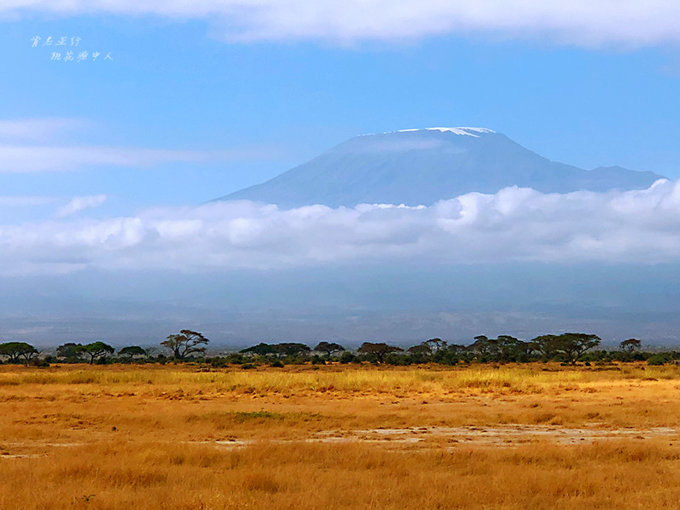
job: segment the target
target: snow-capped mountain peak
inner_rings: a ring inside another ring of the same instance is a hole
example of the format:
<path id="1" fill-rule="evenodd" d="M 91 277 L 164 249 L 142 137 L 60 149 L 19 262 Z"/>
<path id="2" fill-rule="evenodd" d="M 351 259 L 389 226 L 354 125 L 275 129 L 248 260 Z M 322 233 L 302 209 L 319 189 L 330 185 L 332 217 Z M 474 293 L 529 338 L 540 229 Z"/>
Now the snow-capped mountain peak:
<path id="1" fill-rule="evenodd" d="M 227 200 L 248 200 L 276 204 L 282 207 L 295 207 L 314 204 L 322 204 L 334 207 L 370 203 L 425 205 L 471 192 L 492 193 L 509 186 L 529 187 L 545 193 L 564 193 L 581 190 L 602 191 L 613 189 L 645 189 L 662 177 L 650 172 L 637 172 L 616 167 L 587 170 L 549 160 L 519 145 L 504 135 L 485 128 L 469 127 L 433 127 L 422 129 L 412 129 L 354 137 L 325 152 L 317 157 L 266 182 L 222 197 Z"/>

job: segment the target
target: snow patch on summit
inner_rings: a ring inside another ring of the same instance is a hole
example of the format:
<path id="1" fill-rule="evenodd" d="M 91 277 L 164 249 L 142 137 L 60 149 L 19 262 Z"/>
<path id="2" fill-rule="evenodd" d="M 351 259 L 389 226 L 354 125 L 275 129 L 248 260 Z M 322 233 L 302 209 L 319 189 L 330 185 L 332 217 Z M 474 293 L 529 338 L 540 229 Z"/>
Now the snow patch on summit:
<path id="1" fill-rule="evenodd" d="M 431 128 L 417 129 L 406 129 L 396 131 L 398 132 L 406 132 L 429 131 L 449 132 L 453 133 L 457 135 L 466 136 L 479 137 L 479 134 L 491 134 L 496 132 L 488 128 L 472 127 L 429 127 Z"/>

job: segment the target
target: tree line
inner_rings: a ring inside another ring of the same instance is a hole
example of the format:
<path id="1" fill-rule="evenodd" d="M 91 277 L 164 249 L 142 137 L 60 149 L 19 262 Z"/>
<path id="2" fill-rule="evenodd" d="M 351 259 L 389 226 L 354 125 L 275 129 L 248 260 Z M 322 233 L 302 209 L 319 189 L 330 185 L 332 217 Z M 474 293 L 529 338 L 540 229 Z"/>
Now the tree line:
<path id="1" fill-rule="evenodd" d="M 200 332 L 184 329 L 159 343 L 165 352 L 156 353 L 136 345 L 116 349 L 102 340 L 86 344 L 69 342 L 57 347 L 55 355 L 41 355 L 37 348 L 25 342 L 0 342 L 0 359 L 7 363 L 45 365 L 56 362 L 75 363 L 131 363 L 205 361 L 219 367 L 232 363 L 251 366 L 255 363 L 268 363 L 276 367 L 291 363 L 362 362 L 398 365 L 433 363 L 449 365 L 466 363 L 558 361 L 569 365 L 577 362 L 646 361 L 650 364 L 662 364 L 680 359 L 680 353 L 675 351 L 656 352 L 642 351 L 642 341 L 632 338 L 620 342 L 618 350 L 597 350 L 602 340 L 597 335 L 584 333 L 545 334 L 526 342 L 506 334 L 491 338 L 480 334 L 469 345 L 451 344 L 439 338 L 433 338 L 407 348 L 400 347 L 383 342 L 364 342 L 357 350 L 350 350 L 335 342 L 321 341 L 313 347 L 298 342 L 268 343 L 262 342 L 239 351 L 217 356 L 207 356 L 208 339 Z"/>
<path id="2" fill-rule="evenodd" d="M 278 358 L 307 357 L 315 353 L 326 358 L 342 362 L 365 361 L 394 364 L 431 363 L 454 364 L 470 362 L 503 362 L 560 361 L 573 364 L 588 351 L 600 345 L 601 340 L 597 335 L 581 333 L 566 333 L 558 335 L 542 335 L 530 341 L 523 341 L 508 335 L 502 335 L 496 338 L 478 336 L 474 338 L 474 342 L 468 345 L 451 344 L 439 338 L 430 339 L 405 349 L 401 347 L 381 342 L 364 342 L 354 353 L 335 343 L 321 342 L 313 349 L 304 344 L 297 343 L 269 344 L 263 343 L 241 350 L 239 354 L 248 354 L 262 357 L 273 356 Z M 629 352 L 630 341 L 621 348 Z M 641 341 L 637 343 L 633 351 L 640 347 Z"/>

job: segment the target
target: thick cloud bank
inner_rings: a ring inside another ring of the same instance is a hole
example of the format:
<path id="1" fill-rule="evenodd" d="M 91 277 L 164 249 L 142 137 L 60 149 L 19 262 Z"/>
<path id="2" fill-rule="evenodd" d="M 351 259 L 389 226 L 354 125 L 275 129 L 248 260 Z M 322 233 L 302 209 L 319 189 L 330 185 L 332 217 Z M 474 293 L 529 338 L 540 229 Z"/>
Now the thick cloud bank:
<path id="1" fill-rule="evenodd" d="M 195 0 L 191 1 L 165 0 L 0 0 L 0 14 L 15 15 L 39 13 L 69 15 L 91 14 L 154 15 L 182 19 L 209 19 L 216 23 L 216 32 L 227 39 L 244 41 L 321 39 L 348 42 L 367 40 L 389 40 L 451 34 L 496 34 L 521 37 L 547 36 L 555 41 L 579 45 L 610 43 L 630 45 L 676 43 L 680 38 L 677 22 L 680 15 L 680 4 L 675 0 L 475 0 L 301 0 Z"/>
<path id="2" fill-rule="evenodd" d="M 58 273 L 88 268 L 146 268 L 204 272 L 223 269 L 300 267 L 369 261 L 433 261 L 457 263 L 481 263 L 519 261 L 572 262 L 601 261 L 654 263 L 676 261 L 680 258 L 680 182 L 659 181 L 647 190 L 603 193 L 542 194 L 531 189 L 507 188 L 493 195 L 472 193 L 426 207 L 371 205 L 334 209 L 318 205 L 288 210 L 247 202 L 217 202 L 194 208 L 163 208 L 148 210 L 134 216 L 87 220 L 75 213 L 64 218 L 19 224 L 0 224 L 0 270 L 3 274 Z"/>

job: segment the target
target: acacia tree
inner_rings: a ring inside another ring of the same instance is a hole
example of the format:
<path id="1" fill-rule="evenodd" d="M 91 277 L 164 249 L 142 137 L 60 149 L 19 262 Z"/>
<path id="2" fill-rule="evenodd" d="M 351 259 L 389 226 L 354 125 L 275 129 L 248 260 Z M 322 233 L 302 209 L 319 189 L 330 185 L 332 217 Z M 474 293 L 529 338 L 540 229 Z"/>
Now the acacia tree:
<path id="1" fill-rule="evenodd" d="M 415 363 L 425 363 L 431 361 L 433 356 L 433 349 L 432 344 L 428 343 L 428 340 L 419 344 L 410 347 L 406 350 L 411 356 L 411 361 Z"/>
<path id="2" fill-rule="evenodd" d="M 502 362 L 517 361 L 524 360 L 527 356 L 527 352 L 528 344 L 516 338 L 509 335 L 499 335 L 497 339 L 498 344 L 498 360 Z"/>
<path id="3" fill-rule="evenodd" d="M 253 354 L 263 356 L 276 354 L 277 351 L 274 345 L 266 344 L 268 343 L 261 342 L 259 344 L 245 348 L 238 352 L 245 354 Z"/>
<path id="4" fill-rule="evenodd" d="M 536 338 L 532 341 L 532 345 L 543 355 L 544 360 L 549 360 L 560 354 L 569 362 L 573 364 L 588 350 L 599 345 L 601 340 L 597 335 L 581 333 L 564 333 L 560 335 L 543 335 Z"/>
<path id="5" fill-rule="evenodd" d="M 532 349 L 540 354 L 543 361 L 548 361 L 556 357 L 560 352 L 560 341 L 557 335 L 548 334 L 546 335 L 541 335 L 531 340 L 530 345 Z"/>
<path id="6" fill-rule="evenodd" d="M 601 341 L 600 337 L 594 334 L 576 333 L 565 333 L 559 336 L 562 344 L 561 349 L 567 359 L 571 364 L 575 364 L 579 357 L 583 355 L 588 350 L 599 345 Z"/>
<path id="7" fill-rule="evenodd" d="M 364 342 L 361 346 L 357 351 L 359 353 L 366 354 L 375 358 L 379 363 L 383 363 L 386 355 L 393 352 L 400 352 L 404 350 L 395 346 L 391 346 L 385 343 L 378 343 Z"/>
<path id="8" fill-rule="evenodd" d="M 66 359 L 68 361 L 78 361 L 80 357 L 82 346 L 80 343 L 69 342 L 58 346 L 56 351 L 57 357 Z"/>
<path id="9" fill-rule="evenodd" d="M 423 343 L 430 348 L 431 353 L 435 354 L 441 350 L 445 350 L 447 346 L 447 342 L 439 338 L 432 338 Z"/>
<path id="10" fill-rule="evenodd" d="M 344 347 L 337 343 L 323 341 L 318 343 L 314 350 L 314 351 L 321 352 L 325 353 L 327 356 L 331 356 L 333 352 L 340 352 L 345 351 Z"/>
<path id="11" fill-rule="evenodd" d="M 23 342 L 8 342 L 0 344 L 0 356 L 6 357 L 11 363 L 15 363 L 23 359 L 26 364 L 32 359 L 39 354 L 38 350 L 30 344 Z"/>
<path id="12" fill-rule="evenodd" d="M 631 338 L 620 342 L 620 347 L 625 353 L 631 354 L 635 351 L 641 348 L 642 343 L 639 339 Z"/>
<path id="13" fill-rule="evenodd" d="M 106 356 L 115 352 L 115 349 L 111 346 L 101 341 L 97 341 L 92 343 L 80 346 L 78 350 L 84 355 L 89 357 L 89 364 L 93 364 L 96 360 L 105 358 Z"/>
<path id="14" fill-rule="evenodd" d="M 147 351 L 141 347 L 137 346 L 126 346 L 119 350 L 119 355 L 127 358 L 130 360 L 136 356 L 147 356 Z"/>
<path id="15" fill-rule="evenodd" d="M 169 335 L 165 341 L 160 344 L 173 352 L 175 359 L 182 360 L 191 354 L 200 353 L 204 353 L 209 340 L 200 333 L 186 329 L 182 329 L 179 334 Z"/>
<path id="16" fill-rule="evenodd" d="M 304 355 L 308 354 L 311 350 L 307 345 L 301 343 L 291 342 L 286 342 L 282 343 L 279 343 L 272 346 L 275 350 L 275 352 L 279 357 L 284 356 L 297 356 Z"/>
<path id="17" fill-rule="evenodd" d="M 486 361 L 496 361 L 503 362 L 527 360 L 531 350 L 531 345 L 516 338 L 509 335 L 500 335 L 496 338 L 489 338 L 483 335 L 475 336 L 475 341 L 468 349 L 482 359 Z"/>
<path id="18" fill-rule="evenodd" d="M 496 357 L 498 350 L 498 341 L 495 339 L 490 339 L 484 335 L 480 335 L 475 337 L 474 336 L 475 342 L 468 347 L 468 350 L 476 354 L 479 358 L 483 358 L 485 361 Z"/>
<path id="19" fill-rule="evenodd" d="M 261 343 L 241 350 L 240 353 L 251 354 L 262 356 L 274 355 L 278 357 L 297 356 L 303 356 L 308 354 L 311 350 L 308 346 L 302 343 L 288 342 L 273 344 Z"/>
<path id="20" fill-rule="evenodd" d="M 414 355 L 423 356 L 428 356 L 432 355 L 433 351 L 431 346 L 426 342 L 422 342 L 422 343 L 412 346 L 407 349 L 407 352 Z"/>

